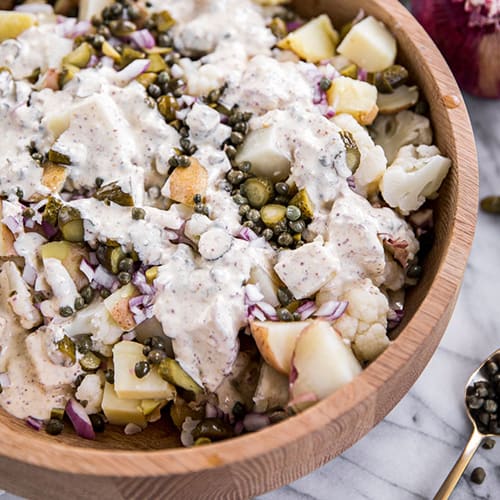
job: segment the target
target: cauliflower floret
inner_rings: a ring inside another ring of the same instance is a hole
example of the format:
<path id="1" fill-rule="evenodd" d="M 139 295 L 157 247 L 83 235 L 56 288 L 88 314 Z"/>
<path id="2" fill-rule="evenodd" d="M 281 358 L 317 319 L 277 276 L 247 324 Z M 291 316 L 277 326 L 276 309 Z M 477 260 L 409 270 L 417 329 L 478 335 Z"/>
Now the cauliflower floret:
<path id="1" fill-rule="evenodd" d="M 102 372 L 99 373 L 86 375 L 77 390 L 75 395 L 77 400 L 81 402 L 86 402 L 84 406 L 86 413 L 90 415 L 100 412 L 103 397 L 104 387 L 104 378 Z"/>
<path id="2" fill-rule="evenodd" d="M 386 334 L 387 328 L 387 316 L 389 309 L 388 299 L 369 280 L 365 280 L 348 290 L 341 298 L 349 303 L 345 314 L 335 322 L 335 328 L 346 339 L 351 340 L 354 352 L 360 361 L 372 361 L 383 352 L 390 342 Z"/>
<path id="3" fill-rule="evenodd" d="M 451 160 L 441 155 L 439 149 L 435 146 L 422 145 L 417 147 L 411 145 L 401 148 L 396 159 L 383 176 L 380 186 L 383 198 L 392 208 L 397 208 L 405 215 L 421 207 L 427 198 L 435 197 L 451 166 Z"/>
<path id="4" fill-rule="evenodd" d="M 23 279 L 19 270 L 13 262 L 4 262 L 3 269 L 7 276 L 9 284 L 9 296 L 8 301 L 13 311 L 17 316 L 23 328 L 30 329 L 38 325 L 43 321 L 40 313 L 33 304 L 31 294 L 27 285 Z"/>
<path id="5" fill-rule="evenodd" d="M 370 129 L 370 134 L 376 144 L 383 148 L 388 161 L 389 165 L 393 162 L 402 147 L 408 145 L 432 145 L 433 135 L 429 119 L 411 111 L 406 110 L 393 115 L 380 115 Z"/>
<path id="6" fill-rule="evenodd" d="M 336 116 L 333 120 L 336 125 L 343 130 L 351 133 L 361 155 L 360 164 L 354 175 L 355 182 L 357 191 L 364 195 L 371 195 L 378 192 L 378 185 L 386 171 L 387 161 L 384 151 L 381 146 L 376 146 L 365 128 L 358 123 L 353 117 L 347 114 L 341 114 Z"/>

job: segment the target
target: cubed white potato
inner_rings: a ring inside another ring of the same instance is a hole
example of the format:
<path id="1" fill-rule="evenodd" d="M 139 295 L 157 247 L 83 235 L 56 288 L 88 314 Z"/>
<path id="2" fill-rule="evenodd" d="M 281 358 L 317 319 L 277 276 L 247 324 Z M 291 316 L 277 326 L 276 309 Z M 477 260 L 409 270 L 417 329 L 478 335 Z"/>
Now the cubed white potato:
<path id="1" fill-rule="evenodd" d="M 376 87 L 366 82 L 361 81 L 342 76 L 334 79 L 330 88 L 327 93 L 329 104 L 335 109 L 337 114 L 346 113 L 352 115 L 361 125 L 370 125 L 375 119 L 378 113 L 377 100 L 378 92 Z"/>
<path id="2" fill-rule="evenodd" d="M 75 394 L 77 400 L 84 406 L 86 413 L 90 415 L 100 412 L 103 396 L 104 382 L 105 384 L 103 373 L 99 372 L 100 373 L 90 374 L 86 375 L 80 385 L 79 385 Z"/>
<path id="3" fill-rule="evenodd" d="M 112 318 L 124 331 L 131 331 L 136 325 L 135 319 L 129 307 L 129 303 L 130 299 L 138 295 L 138 292 L 134 286 L 129 283 L 119 289 L 104 300 L 104 305 Z"/>
<path id="4" fill-rule="evenodd" d="M 279 372 L 286 375 L 290 374 L 291 362 L 297 339 L 303 330 L 312 323 L 308 321 L 292 322 L 252 321 L 250 325 L 252 335 L 263 358 L 269 365 Z"/>
<path id="5" fill-rule="evenodd" d="M 120 399 L 161 399 L 170 400 L 174 398 L 176 392 L 174 387 L 163 379 L 158 373 L 157 367 L 153 366 L 151 370 L 144 378 L 138 378 L 134 371 L 136 363 L 147 360 L 143 353 L 143 346 L 137 342 L 123 341 L 116 344 L 113 348 L 113 359 L 115 375 L 115 384 L 114 388 L 117 394 Z"/>
<path id="6" fill-rule="evenodd" d="M 248 134 L 245 141 L 241 147 L 236 158 L 237 163 L 241 163 L 247 161 L 252 164 L 251 172 L 257 176 L 269 177 L 275 181 L 285 180 L 290 174 L 291 161 L 289 153 L 281 150 L 278 144 L 278 131 L 276 126 L 270 126 L 265 128 L 252 131 Z"/>
<path id="7" fill-rule="evenodd" d="M 144 428 L 146 425 L 146 420 L 140 399 L 122 399 L 118 398 L 113 385 L 106 382 L 102 402 L 102 409 L 109 423 L 115 425 L 125 425 L 132 423 Z"/>
<path id="8" fill-rule="evenodd" d="M 381 71 L 394 64 L 397 54 L 397 44 L 395 39 L 383 23 L 370 16 L 360 22 L 355 24 L 338 47 L 338 52 L 362 68 L 370 72 L 376 72 Z"/>
<path id="9" fill-rule="evenodd" d="M 282 408 L 286 406 L 288 399 L 289 382 L 288 377 L 280 373 L 266 363 L 262 363 L 258 384 L 253 398 L 254 404 L 254 411 L 261 413 L 265 412 L 274 408 Z"/>
<path id="10" fill-rule="evenodd" d="M 339 268 L 339 263 L 337 258 L 319 241 L 314 241 L 294 250 L 286 250 L 279 253 L 278 262 L 274 268 L 277 274 L 293 294 L 296 299 L 304 299 L 312 296 L 330 280 Z"/>
<path id="11" fill-rule="evenodd" d="M 56 140 L 69 128 L 71 119 L 71 109 L 66 108 L 60 110 L 54 111 L 48 114 L 46 119 L 46 123 L 47 127 L 53 136 L 54 140 Z"/>
<path id="12" fill-rule="evenodd" d="M 18 37 L 23 32 L 36 24 L 36 18 L 33 14 L 10 11 L 0 11 L 0 42 L 9 39 Z"/>
<path id="13" fill-rule="evenodd" d="M 291 401 L 306 397 L 310 395 L 322 400 L 344 385 L 348 383 L 358 374 L 362 371 L 362 367 L 354 355 L 351 349 L 327 321 L 315 321 L 301 333 L 297 341 L 293 357 L 293 368 L 296 372 L 295 377 L 291 384 Z M 297 404 L 297 409 L 302 409 L 312 404 L 303 402 Z"/>
<path id="14" fill-rule="evenodd" d="M 329 17 L 325 13 L 304 25 L 291 33 L 278 43 L 279 48 L 293 51 L 301 58 L 309 62 L 317 63 L 323 60 L 331 58 L 335 55 L 335 50 L 339 40 L 339 36 L 337 32 L 334 28 Z"/>

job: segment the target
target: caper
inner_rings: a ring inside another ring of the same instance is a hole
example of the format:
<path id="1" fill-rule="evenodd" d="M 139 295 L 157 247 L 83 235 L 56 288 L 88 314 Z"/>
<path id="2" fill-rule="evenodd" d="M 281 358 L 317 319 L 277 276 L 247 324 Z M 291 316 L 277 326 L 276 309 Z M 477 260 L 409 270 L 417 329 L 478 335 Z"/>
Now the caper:
<path id="1" fill-rule="evenodd" d="M 148 84 L 147 90 L 148 94 L 155 99 L 159 97 L 161 97 L 160 96 L 162 92 L 161 87 L 154 83 L 149 85 Z"/>
<path id="2" fill-rule="evenodd" d="M 290 290 L 286 288 L 280 287 L 277 293 L 277 297 L 282 306 L 286 307 L 287 306 L 296 299 L 294 297 Z"/>
<path id="3" fill-rule="evenodd" d="M 180 139 L 179 143 L 182 149 L 186 151 L 186 152 L 189 151 L 189 150 L 191 146 L 191 142 L 188 138 L 184 137 Z"/>
<path id="4" fill-rule="evenodd" d="M 282 219 L 273 226 L 272 228 L 276 236 L 277 235 L 281 235 L 281 234 L 286 232 L 288 228 L 287 225 L 287 221 L 284 219 Z"/>
<path id="5" fill-rule="evenodd" d="M 285 38 L 287 36 L 288 32 L 287 26 L 284 20 L 279 17 L 275 16 L 277 17 L 274 17 L 269 25 L 269 28 L 273 34 L 276 38 L 281 39 Z"/>
<path id="6" fill-rule="evenodd" d="M 331 87 L 332 86 L 332 82 L 329 78 L 323 77 L 320 82 L 320 87 L 324 92 L 328 91 Z"/>
<path id="7" fill-rule="evenodd" d="M 195 207 L 195 212 L 199 214 L 202 214 L 208 216 L 210 212 L 208 206 L 205 204 L 196 204 Z"/>
<path id="8" fill-rule="evenodd" d="M 498 373 L 499 369 L 498 364 L 494 361 L 490 361 L 486 364 L 486 368 L 488 372 L 490 375 L 494 375 Z"/>
<path id="9" fill-rule="evenodd" d="M 102 35 L 98 34 L 96 34 L 91 38 L 91 42 L 90 42 L 93 48 L 94 48 L 97 50 L 101 50 L 102 46 L 102 45 L 106 40 Z"/>
<path id="10" fill-rule="evenodd" d="M 495 401 L 491 399 L 487 399 L 484 404 L 483 406 L 485 411 L 488 413 L 496 413 L 497 409 L 498 409 L 498 405 Z"/>
<path id="11" fill-rule="evenodd" d="M 251 162 L 246 161 L 239 164 L 238 164 L 237 168 L 242 172 L 247 173 L 251 171 L 252 166 Z"/>
<path id="12" fill-rule="evenodd" d="M 35 215 L 35 211 L 31 208 L 26 208 L 23 212 L 23 217 L 28 219 L 33 217 Z"/>
<path id="13" fill-rule="evenodd" d="M 111 32 L 114 36 L 119 37 L 123 37 L 127 36 L 137 30 L 136 26 L 133 22 L 121 19 L 123 20 L 111 21 L 108 25 Z"/>
<path id="14" fill-rule="evenodd" d="M 273 229 L 277 224 L 285 219 L 287 210 L 285 206 L 281 205 L 273 204 L 263 206 L 260 212 L 261 218 L 265 225 Z M 285 231 L 286 229 L 286 221 L 285 223 Z"/>
<path id="15" fill-rule="evenodd" d="M 246 216 L 251 209 L 250 205 L 246 204 L 244 204 L 239 207 L 239 211 L 238 211 L 240 216 Z"/>
<path id="16" fill-rule="evenodd" d="M 244 173 L 240 171 L 236 170 L 232 170 L 228 172 L 227 176 L 226 176 L 228 181 L 233 185 L 238 185 L 242 183 L 245 179 L 246 177 Z"/>
<path id="17" fill-rule="evenodd" d="M 255 209 L 250 209 L 246 215 L 247 219 L 255 223 L 259 222 L 261 220 L 261 216 L 259 211 Z"/>
<path id="18" fill-rule="evenodd" d="M 60 435 L 64 428 L 64 424 L 61 420 L 57 419 L 50 419 L 46 425 L 45 430 L 48 434 L 53 435 Z"/>
<path id="19" fill-rule="evenodd" d="M 248 130 L 248 125 L 246 122 L 242 121 L 237 123 L 236 123 L 233 128 L 233 131 L 239 133 L 243 134 L 243 135 L 247 134 Z"/>
<path id="20" fill-rule="evenodd" d="M 274 234 L 273 230 L 269 228 L 267 228 L 263 230 L 262 235 L 266 241 L 270 241 L 273 238 Z"/>
<path id="21" fill-rule="evenodd" d="M 144 356 L 146 356 L 147 357 L 151 351 L 152 350 L 150 346 L 144 346 L 142 351 Z"/>
<path id="22" fill-rule="evenodd" d="M 143 220 L 145 217 L 146 213 L 144 209 L 142 208 L 135 207 L 133 208 L 132 209 L 132 218 L 135 220 Z"/>
<path id="23" fill-rule="evenodd" d="M 100 433 L 104 432 L 106 426 L 105 421 L 102 415 L 98 414 L 92 414 L 88 416 L 90 420 L 94 431 Z"/>
<path id="24" fill-rule="evenodd" d="M 230 426 L 220 419 L 214 418 L 209 418 L 211 419 L 206 419 L 200 422 L 193 431 L 192 434 L 195 441 L 200 438 L 208 438 L 212 440 L 217 440 L 226 439 L 232 436 L 232 429 Z"/>
<path id="25" fill-rule="evenodd" d="M 78 311 L 84 308 L 86 304 L 85 299 L 82 297 L 80 296 L 76 298 L 74 304 L 74 308 L 77 312 Z"/>
<path id="26" fill-rule="evenodd" d="M 486 438 L 483 443 L 482 446 L 483 449 L 489 450 L 494 448 L 496 444 L 495 440 L 494 440 L 490 438 Z"/>
<path id="27" fill-rule="evenodd" d="M 285 308 L 281 308 L 277 310 L 277 315 L 280 321 L 283 321 L 288 322 L 293 321 L 293 317 L 292 313 Z"/>
<path id="28" fill-rule="evenodd" d="M 109 13 L 112 17 L 116 19 L 120 18 L 123 12 L 123 7 L 120 3 L 116 3 L 109 6 Z"/>
<path id="29" fill-rule="evenodd" d="M 215 90 L 211 90 L 208 95 L 207 98 L 210 103 L 217 103 L 219 100 L 221 96 L 221 89 L 213 89 Z"/>
<path id="30" fill-rule="evenodd" d="M 244 186 L 243 186 L 245 194 L 248 199 L 250 205 L 254 208 L 260 209 L 268 203 L 274 191 L 273 184 L 268 179 L 262 178 L 251 178 L 246 180 Z"/>
<path id="31" fill-rule="evenodd" d="M 476 484 L 481 484 L 483 483 L 486 476 L 486 473 L 483 468 L 479 467 L 473 470 L 471 474 L 471 481 Z"/>
<path id="32" fill-rule="evenodd" d="M 228 145 L 225 150 L 226 155 L 231 159 L 235 158 L 237 154 L 237 150 L 234 146 L 230 145 Z"/>
<path id="33" fill-rule="evenodd" d="M 94 182 L 95 182 L 96 187 L 99 188 L 103 185 L 104 181 L 105 180 L 101 177 L 96 177 Z"/>
<path id="34" fill-rule="evenodd" d="M 286 232 L 282 232 L 279 236 L 277 241 L 280 246 L 287 247 L 291 246 L 293 242 L 293 238 L 291 234 Z"/>
<path id="35" fill-rule="evenodd" d="M 240 194 L 237 194 L 233 196 L 233 200 L 236 204 L 241 206 L 242 205 L 246 204 L 248 201 L 245 197 Z"/>
<path id="36" fill-rule="evenodd" d="M 122 285 L 126 285 L 131 282 L 132 277 L 131 274 L 131 273 L 123 271 L 117 275 L 118 280 Z"/>
<path id="37" fill-rule="evenodd" d="M 134 372 L 137 378 L 142 378 L 146 376 L 150 371 L 150 366 L 148 362 L 144 361 L 140 361 L 136 363 L 134 368 Z"/>
<path id="38" fill-rule="evenodd" d="M 191 160 L 188 156 L 184 155 L 180 155 L 178 158 L 178 163 L 180 167 L 189 167 L 191 164 Z"/>
<path id="39" fill-rule="evenodd" d="M 130 273 L 133 271 L 134 263 L 133 259 L 129 257 L 128 257 L 121 260 L 118 266 L 119 271 L 123 272 Z"/>
<path id="40" fill-rule="evenodd" d="M 300 210 L 297 206 L 291 205 L 290 204 L 287 208 L 286 212 L 286 216 L 288 220 L 293 221 L 298 221 L 300 218 L 302 214 Z"/>
<path id="41" fill-rule="evenodd" d="M 152 350 L 151 350 L 147 357 L 148 362 L 153 365 L 155 365 L 159 364 L 167 357 L 166 353 L 162 350 L 158 349 L 154 349 Z"/>
<path id="42" fill-rule="evenodd" d="M 277 182 L 275 186 L 275 190 L 279 195 L 283 195 L 286 196 L 289 192 L 290 188 L 288 184 L 285 182 Z"/>
<path id="43" fill-rule="evenodd" d="M 173 39 L 171 35 L 167 33 L 160 33 L 157 39 L 157 43 L 159 47 L 172 47 L 173 43 Z"/>
<path id="44" fill-rule="evenodd" d="M 481 206 L 482 210 L 488 213 L 495 214 L 500 214 L 500 196 L 491 196 L 484 198 L 481 202 Z"/>
<path id="45" fill-rule="evenodd" d="M 94 290 L 90 287 L 92 286 L 88 285 L 81 290 L 81 296 L 84 300 L 86 304 L 90 304 L 92 302 L 94 295 Z"/>
<path id="46" fill-rule="evenodd" d="M 418 279 L 421 277 L 423 270 L 421 266 L 417 264 L 414 264 L 409 266 L 406 273 L 409 278 L 414 279 Z"/>
<path id="47" fill-rule="evenodd" d="M 91 335 L 83 335 L 81 336 L 80 336 L 77 342 L 77 347 L 78 351 L 82 354 L 86 354 L 88 352 L 92 349 L 92 342 Z"/>
<path id="48" fill-rule="evenodd" d="M 243 226 L 253 230 L 255 229 L 256 224 L 252 221 L 251 221 L 248 220 L 243 223 Z"/>
<path id="49" fill-rule="evenodd" d="M 107 369 L 104 373 L 105 378 L 106 382 L 111 383 L 109 384 L 114 384 L 114 370 L 112 369 Z"/>
<path id="50" fill-rule="evenodd" d="M 59 313 L 61 317 L 70 317 L 72 316 L 74 312 L 72 308 L 69 306 L 63 306 L 59 308 Z"/>
<path id="51" fill-rule="evenodd" d="M 230 139 L 232 143 L 236 146 L 237 146 L 243 143 L 245 139 L 244 135 L 243 134 L 239 132 L 233 131 L 231 134 Z"/>
<path id="52" fill-rule="evenodd" d="M 289 223 L 289 226 L 292 231 L 297 234 L 300 234 L 304 232 L 306 228 L 306 223 L 302 220 L 296 220 L 298 221 L 293 221 Z"/>
<path id="53" fill-rule="evenodd" d="M 158 74 L 156 82 L 158 85 L 162 85 L 162 86 L 169 83 L 170 79 L 170 76 L 168 72 L 167 71 L 163 71 Z"/>

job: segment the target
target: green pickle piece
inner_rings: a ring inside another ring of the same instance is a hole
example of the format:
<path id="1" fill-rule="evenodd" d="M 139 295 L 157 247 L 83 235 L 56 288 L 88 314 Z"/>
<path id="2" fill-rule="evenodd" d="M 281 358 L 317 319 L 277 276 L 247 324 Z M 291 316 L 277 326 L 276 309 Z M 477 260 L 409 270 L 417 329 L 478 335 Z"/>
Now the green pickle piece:
<path id="1" fill-rule="evenodd" d="M 198 420 L 204 417 L 204 412 L 202 409 L 196 410 L 192 408 L 187 404 L 183 401 L 176 400 L 172 405 L 170 409 L 170 416 L 175 426 L 180 430 L 184 421 L 189 417 L 194 420 Z"/>
<path id="2" fill-rule="evenodd" d="M 247 179 L 243 185 L 243 189 L 250 205 L 254 208 L 260 209 L 269 202 L 274 192 L 274 187 L 272 182 L 268 179 L 256 177 L 254 178 Z"/>
<path id="3" fill-rule="evenodd" d="M 74 66 L 81 69 L 87 66 L 91 58 L 95 53 L 94 49 L 92 47 L 88 42 L 84 42 L 71 52 L 64 57 L 62 61 L 63 65 L 69 65 Z"/>
<path id="4" fill-rule="evenodd" d="M 271 228 L 275 226 L 279 222 L 285 219 L 287 210 L 286 206 L 275 204 L 264 205 L 260 211 L 261 218 L 265 225 Z"/>
<path id="5" fill-rule="evenodd" d="M 144 53 L 131 48 L 132 47 L 124 46 L 118 65 L 120 69 L 124 68 L 134 61 L 138 59 L 144 59 L 145 55 Z"/>
<path id="6" fill-rule="evenodd" d="M 119 272 L 119 264 L 126 256 L 121 247 L 122 246 L 110 247 L 108 246 L 105 253 L 104 260 L 104 265 L 111 273 L 116 274 Z"/>
<path id="7" fill-rule="evenodd" d="M 162 56 L 159 54 L 150 54 L 148 57 L 150 64 L 148 68 L 148 72 L 157 73 L 159 73 L 167 69 L 167 65 L 164 60 Z"/>
<path id="8" fill-rule="evenodd" d="M 48 153 L 48 161 L 54 163 L 65 165 L 70 165 L 71 163 L 71 159 L 66 155 L 62 153 L 55 151 L 51 149 Z"/>
<path id="9" fill-rule="evenodd" d="M 301 189 L 292 199 L 289 204 L 296 206 L 300 209 L 303 216 L 308 219 L 312 219 L 314 215 L 314 206 L 306 190 L 307 189 Z"/>
<path id="10" fill-rule="evenodd" d="M 51 224 L 53 227 L 57 226 L 59 212 L 63 204 L 59 199 L 50 196 L 44 209 L 42 216 L 42 220 L 47 223 Z"/>
<path id="11" fill-rule="evenodd" d="M 69 357 L 73 364 L 76 360 L 76 351 L 75 344 L 66 334 L 57 344 L 59 352 Z"/>
<path id="12" fill-rule="evenodd" d="M 63 408 L 52 408 L 50 418 L 53 419 L 62 421 L 64 418 L 65 413 L 65 409 Z"/>
<path id="13" fill-rule="evenodd" d="M 83 370 L 88 371 L 94 371 L 98 369 L 100 367 L 101 363 L 101 359 L 94 353 L 90 351 L 89 351 L 79 360 L 80 364 Z"/>
<path id="14" fill-rule="evenodd" d="M 157 74 L 152 72 L 147 71 L 149 72 L 143 73 L 136 78 L 137 81 L 142 85 L 147 88 L 150 85 L 156 82 L 157 78 Z"/>
<path id="15" fill-rule="evenodd" d="M 181 367 L 177 361 L 171 358 L 165 358 L 160 364 L 157 371 L 164 380 L 174 385 L 197 394 L 201 393 L 203 390 Z"/>
<path id="16" fill-rule="evenodd" d="M 80 213 L 76 208 L 67 205 L 60 208 L 58 215 L 58 226 L 61 231 L 64 240 L 71 242 L 79 243 L 84 241 L 84 231 L 83 220 Z"/>
<path id="17" fill-rule="evenodd" d="M 152 18 L 159 32 L 163 32 L 167 31 L 175 25 L 176 23 L 175 19 L 172 16 L 169 11 L 165 10 L 160 12 L 153 14 Z"/>
<path id="18" fill-rule="evenodd" d="M 68 64 L 63 64 L 62 70 L 59 76 L 58 82 L 60 87 L 63 88 L 67 83 L 71 81 L 80 70 L 80 68 L 74 65 Z"/>
<path id="19" fill-rule="evenodd" d="M 112 202 L 122 206 L 130 207 L 134 206 L 134 200 L 131 194 L 124 192 L 120 186 L 115 182 L 108 184 L 103 186 L 98 189 L 94 195 L 94 197 L 100 201 L 107 202 Z"/>
<path id="20" fill-rule="evenodd" d="M 358 77 L 358 66 L 355 64 L 350 64 L 346 66 L 340 71 L 340 72 L 342 76 L 351 78 L 352 79 L 357 79 Z"/>
<path id="21" fill-rule="evenodd" d="M 159 98 L 157 102 L 159 111 L 164 117 L 168 122 L 172 121 L 176 119 L 176 112 L 179 108 L 179 105 L 177 101 L 173 96 L 168 95 L 164 95 Z"/>

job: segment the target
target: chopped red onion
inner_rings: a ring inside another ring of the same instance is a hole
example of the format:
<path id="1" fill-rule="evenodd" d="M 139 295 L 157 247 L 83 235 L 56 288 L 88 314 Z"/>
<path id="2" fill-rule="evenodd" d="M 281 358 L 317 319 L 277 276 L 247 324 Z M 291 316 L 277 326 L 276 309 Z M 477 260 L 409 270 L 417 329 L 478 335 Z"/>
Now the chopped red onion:
<path id="1" fill-rule="evenodd" d="M 365 69 L 360 68 L 358 71 L 358 80 L 365 82 L 367 81 L 368 73 Z"/>
<path id="2" fill-rule="evenodd" d="M 301 21 L 297 20 L 296 21 L 292 21 L 286 24 L 286 25 L 288 32 L 291 32 L 296 30 L 304 25 L 305 24 Z"/>
<path id="3" fill-rule="evenodd" d="M 333 321 L 341 317 L 345 312 L 350 302 L 344 301 L 328 301 L 320 306 L 314 315 L 318 317 L 324 318 L 330 321 Z"/>
<path id="4" fill-rule="evenodd" d="M 138 425 L 133 423 L 129 423 L 125 426 L 124 431 L 124 433 L 127 435 L 134 435 L 142 432 L 144 430 Z"/>
<path id="5" fill-rule="evenodd" d="M 126 333 L 121 336 L 122 340 L 129 341 L 131 341 L 135 339 L 136 338 L 136 334 L 133 330 L 131 331 Z"/>
<path id="6" fill-rule="evenodd" d="M 349 176 L 346 180 L 349 188 L 355 192 L 356 192 L 356 185 L 354 176 Z"/>
<path id="7" fill-rule="evenodd" d="M 271 304 L 261 301 L 256 304 L 257 307 L 270 319 L 275 318 L 277 315 L 276 310 Z"/>
<path id="8" fill-rule="evenodd" d="M 74 39 L 80 36 L 82 36 L 88 33 L 92 26 L 89 21 L 84 21 L 76 22 L 76 19 L 72 18 L 57 18 L 62 20 L 57 26 L 56 29 L 57 34 L 66 38 Z"/>
<path id="9" fill-rule="evenodd" d="M 258 239 L 258 235 L 248 227 L 243 227 L 238 234 L 237 237 L 244 240 L 249 242 Z"/>
<path id="10" fill-rule="evenodd" d="M 117 78 L 120 82 L 125 84 L 129 82 L 146 71 L 149 67 L 151 62 L 147 59 L 138 59 L 133 61 L 129 64 L 123 69 L 117 73 Z"/>
<path id="11" fill-rule="evenodd" d="M 58 232 L 58 229 L 49 223 L 45 221 L 42 221 L 42 229 L 46 237 L 49 239 L 53 238 Z"/>
<path id="12" fill-rule="evenodd" d="M 207 403 L 205 407 L 205 417 L 208 418 L 217 418 L 218 414 L 218 412 L 217 407 L 211 404 L 212 403 Z"/>
<path id="13" fill-rule="evenodd" d="M 404 316 L 404 311 L 403 309 L 399 309 L 395 310 L 391 309 L 388 314 L 388 323 L 387 327 L 389 331 L 397 327 L 401 322 Z"/>
<path id="14" fill-rule="evenodd" d="M 251 305 L 248 309 L 248 314 L 247 312 L 248 319 L 256 319 L 260 321 L 264 321 L 267 319 L 265 314 L 255 305 Z"/>
<path id="15" fill-rule="evenodd" d="M 312 316 L 317 309 L 317 307 L 314 301 L 307 301 L 298 307 L 296 312 L 300 314 L 301 316 L 301 320 L 303 321 L 307 319 Z"/>
<path id="16" fill-rule="evenodd" d="M 155 295 L 155 290 L 154 286 L 148 283 L 144 273 L 141 271 L 137 271 L 132 278 L 132 284 L 138 289 L 141 294 L 146 295 Z"/>
<path id="17" fill-rule="evenodd" d="M 96 252 L 90 252 L 89 255 L 89 264 L 94 267 L 97 267 L 99 264 L 99 262 L 97 258 Z"/>
<path id="18" fill-rule="evenodd" d="M 3 222 L 13 234 L 16 234 L 22 230 L 23 226 L 21 217 L 8 216 L 3 219 Z"/>
<path id="19" fill-rule="evenodd" d="M 95 439 L 95 433 L 93 429 L 92 424 L 89 417 L 86 412 L 83 406 L 72 397 L 68 402 L 66 406 L 66 412 L 77 434 L 78 435 L 83 438 L 92 440 Z"/>
<path id="20" fill-rule="evenodd" d="M 328 106 L 324 115 L 327 119 L 330 119 L 336 116 L 336 111 L 334 107 L 330 106 Z"/>
<path id="21" fill-rule="evenodd" d="M 24 267 L 23 273 L 22 277 L 25 282 L 31 286 L 34 286 L 35 283 L 37 278 L 37 274 L 36 269 L 31 266 L 30 264 L 26 263 Z"/>
<path id="22" fill-rule="evenodd" d="M 244 417 L 243 424 L 246 431 L 252 432 L 257 431 L 266 427 L 270 425 L 270 418 L 266 415 L 255 413 L 249 413 Z"/>
<path id="23" fill-rule="evenodd" d="M 140 296 L 134 297 L 129 300 L 129 311 L 133 314 L 135 323 L 138 325 L 149 319 L 153 317 L 153 299 L 151 295 L 142 295 Z"/>
<path id="24" fill-rule="evenodd" d="M 236 436 L 241 435 L 244 430 L 244 426 L 243 421 L 239 421 L 235 423 L 234 428 L 234 433 Z"/>
<path id="25" fill-rule="evenodd" d="M 79 268 L 82 273 L 86 276 L 89 282 L 91 282 L 94 278 L 95 272 L 93 268 L 87 260 L 83 258 L 81 261 Z"/>
<path id="26" fill-rule="evenodd" d="M 15 6 L 14 11 L 34 14 L 43 14 L 50 15 L 53 13 L 53 9 L 51 5 L 43 3 L 30 3 L 28 4 L 24 4 Z"/>
<path id="27" fill-rule="evenodd" d="M 93 279 L 97 284 L 104 288 L 111 289 L 117 280 L 114 276 L 110 273 L 100 264 L 96 269 Z"/>
<path id="28" fill-rule="evenodd" d="M 26 423 L 31 427 L 37 431 L 39 431 L 42 429 L 43 425 L 43 421 L 39 419 L 30 416 L 26 418 Z"/>
<path id="29" fill-rule="evenodd" d="M 2 373 L 0 373 L 0 385 L 2 388 L 6 388 L 10 387 L 11 383 L 8 373 L 4 372 Z"/>
<path id="30" fill-rule="evenodd" d="M 129 35 L 130 40 L 139 48 L 146 49 L 150 49 L 154 47 L 156 43 L 154 38 L 152 34 L 147 29 L 143 29 L 134 32 Z"/>

